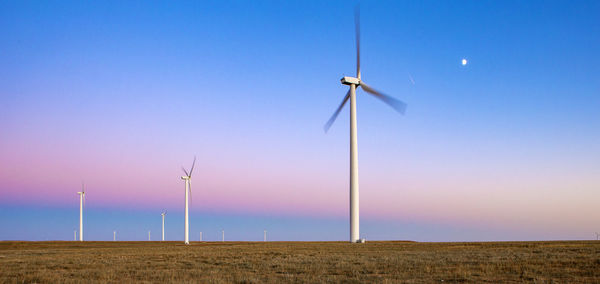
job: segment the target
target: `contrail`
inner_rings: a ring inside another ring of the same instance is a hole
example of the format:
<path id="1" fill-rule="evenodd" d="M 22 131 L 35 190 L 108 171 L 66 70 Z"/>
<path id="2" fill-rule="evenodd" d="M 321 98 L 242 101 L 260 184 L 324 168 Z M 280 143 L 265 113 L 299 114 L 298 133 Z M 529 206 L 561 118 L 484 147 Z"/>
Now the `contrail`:
<path id="1" fill-rule="evenodd" d="M 413 78 L 409 72 L 408 74 L 409 80 L 411 81 L 412 85 L 415 85 L 415 82 Z"/>

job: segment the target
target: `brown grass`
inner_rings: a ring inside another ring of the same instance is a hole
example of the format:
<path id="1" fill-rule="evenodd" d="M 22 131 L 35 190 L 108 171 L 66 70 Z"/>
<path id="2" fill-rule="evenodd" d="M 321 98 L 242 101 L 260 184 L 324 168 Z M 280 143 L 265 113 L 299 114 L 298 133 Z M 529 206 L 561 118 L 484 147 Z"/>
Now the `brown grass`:
<path id="1" fill-rule="evenodd" d="M 343 282 L 410 283 L 475 282 L 600 283 L 600 241 L 558 241 L 551 242 L 430 243 L 396 242 L 369 242 L 365 244 L 353 244 L 342 242 L 197 242 L 187 246 L 179 242 L 0 242 L 0 283 L 94 282 L 126 283 L 133 282 L 257 283 L 302 282 Z"/>

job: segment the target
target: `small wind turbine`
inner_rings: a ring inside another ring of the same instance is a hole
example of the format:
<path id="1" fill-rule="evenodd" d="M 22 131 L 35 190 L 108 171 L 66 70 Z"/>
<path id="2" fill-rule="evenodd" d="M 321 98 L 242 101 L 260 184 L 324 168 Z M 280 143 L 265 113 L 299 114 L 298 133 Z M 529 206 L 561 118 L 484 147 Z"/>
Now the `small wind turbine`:
<path id="1" fill-rule="evenodd" d="M 595 235 L 596 233 L 596 240 L 599 240 L 600 238 L 600 233 L 596 232 Z"/>
<path id="2" fill-rule="evenodd" d="M 113 231 L 113 241 L 116 241 L 116 231 Z"/>
<path id="3" fill-rule="evenodd" d="M 222 242 L 224 242 L 224 230 L 222 230 Z"/>
<path id="4" fill-rule="evenodd" d="M 185 244 L 189 244 L 189 228 L 188 199 L 191 199 L 191 177 L 195 163 L 196 159 L 196 157 L 194 157 L 193 163 L 189 173 L 182 166 L 182 169 L 186 175 L 181 177 L 185 182 L 185 231 L 184 236 L 185 234 L 185 241 L 184 239 Z"/>
<path id="5" fill-rule="evenodd" d="M 74 230 L 74 241 L 78 240 L 77 239 L 77 230 Z"/>
<path id="6" fill-rule="evenodd" d="M 267 240 L 267 232 L 268 231 L 264 230 L 264 240 L 262 241 L 266 242 Z"/>
<path id="7" fill-rule="evenodd" d="M 148 234 L 148 241 L 151 241 L 151 232 L 149 229 Z"/>
<path id="8" fill-rule="evenodd" d="M 350 243 L 360 242 L 359 223 L 359 194 L 358 171 L 357 127 L 356 114 L 356 89 L 360 87 L 367 92 L 389 105 L 397 111 L 404 114 L 406 109 L 406 104 L 392 97 L 383 94 L 370 87 L 361 80 L 360 59 L 360 27 L 359 10 L 357 6 L 355 13 L 355 28 L 357 56 L 357 77 L 343 77 L 341 80 L 342 84 L 349 85 L 350 89 L 345 96 L 338 108 L 327 122 L 324 127 L 325 132 L 327 132 L 348 100 L 350 100 L 350 213 Z"/>
<path id="9" fill-rule="evenodd" d="M 165 220 L 166 210 L 161 213 L 162 219 L 162 241 L 166 240 L 165 239 L 165 232 L 164 228 Z"/>
<path id="10" fill-rule="evenodd" d="M 83 241 L 83 208 L 85 201 L 85 192 L 84 185 L 82 182 L 82 190 L 81 192 L 77 192 L 80 198 L 80 209 L 79 228 L 79 240 L 82 241 Z"/>
<path id="11" fill-rule="evenodd" d="M 202 241 L 202 232 L 200 232 L 200 239 L 198 240 Z"/>

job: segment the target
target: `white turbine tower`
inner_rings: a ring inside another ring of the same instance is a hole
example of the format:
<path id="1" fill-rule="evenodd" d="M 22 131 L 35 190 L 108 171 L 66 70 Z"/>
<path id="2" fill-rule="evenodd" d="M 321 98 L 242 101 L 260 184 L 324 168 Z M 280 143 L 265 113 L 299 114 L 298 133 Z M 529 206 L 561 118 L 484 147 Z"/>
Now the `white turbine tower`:
<path id="1" fill-rule="evenodd" d="M 200 234 L 200 239 L 198 240 L 202 241 L 203 240 L 202 236 L 202 232 L 200 232 L 199 236 Z"/>
<path id="2" fill-rule="evenodd" d="M 358 172 L 357 128 L 356 113 L 356 89 L 360 87 L 367 92 L 386 103 L 403 115 L 406 109 L 406 104 L 396 99 L 378 92 L 366 84 L 361 80 L 360 59 L 360 33 L 359 10 L 357 6 L 355 13 L 355 23 L 357 58 L 357 77 L 343 77 L 341 80 L 342 84 L 349 85 L 350 89 L 345 96 L 338 108 L 327 122 L 324 127 L 325 132 L 327 132 L 348 100 L 350 100 L 350 242 L 363 242 L 359 238 L 359 195 Z"/>
<path id="3" fill-rule="evenodd" d="M 191 177 L 195 163 L 196 159 L 196 157 L 194 157 L 193 163 L 189 173 L 182 167 L 183 170 L 186 175 L 181 177 L 185 182 L 185 233 L 184 231 L 185 239 L 185 244 L 189 244 L 189 209 L 188 200 L 191 199 Z"/>
<path id="4" fill-rule="evenodd" d="M 79 240 L 82 241 L 83 241 L 83 208 L 85 201 L 85 193 L 84 186 L 82 183 L 82 190 L 81 192 L 77 192 L 80 198 L 80 209 L 79 228 Z"/>
<path id="5" fill-rule="evenodd" d="M 78 240 L 77 239 L 77 232 L 78 231 L 74 230 L 74 241 Z"/>
<path id="6" fill-rule="evenodd" d="M 116 241 L 116 231 L 113 231 L 113 241 Z"/>
<path id="7" fill-rule="evenodd" d="M 162 219 L 162 241 L 166 240 L 165 239 L 165 232 L 164 228 L 165 220 L 166 210 L 161 213 Z"/>

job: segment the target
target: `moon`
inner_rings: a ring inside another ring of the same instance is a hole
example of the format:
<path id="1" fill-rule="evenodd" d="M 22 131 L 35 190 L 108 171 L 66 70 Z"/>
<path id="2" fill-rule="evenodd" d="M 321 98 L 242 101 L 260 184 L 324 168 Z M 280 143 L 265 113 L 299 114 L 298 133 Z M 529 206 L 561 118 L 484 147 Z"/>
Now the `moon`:
<path id="1" fill-rule="evenodd" d="M 462 64 L 464 67 L 467 63 L 467 60 L 466 59 L 462 59 Z"/>

